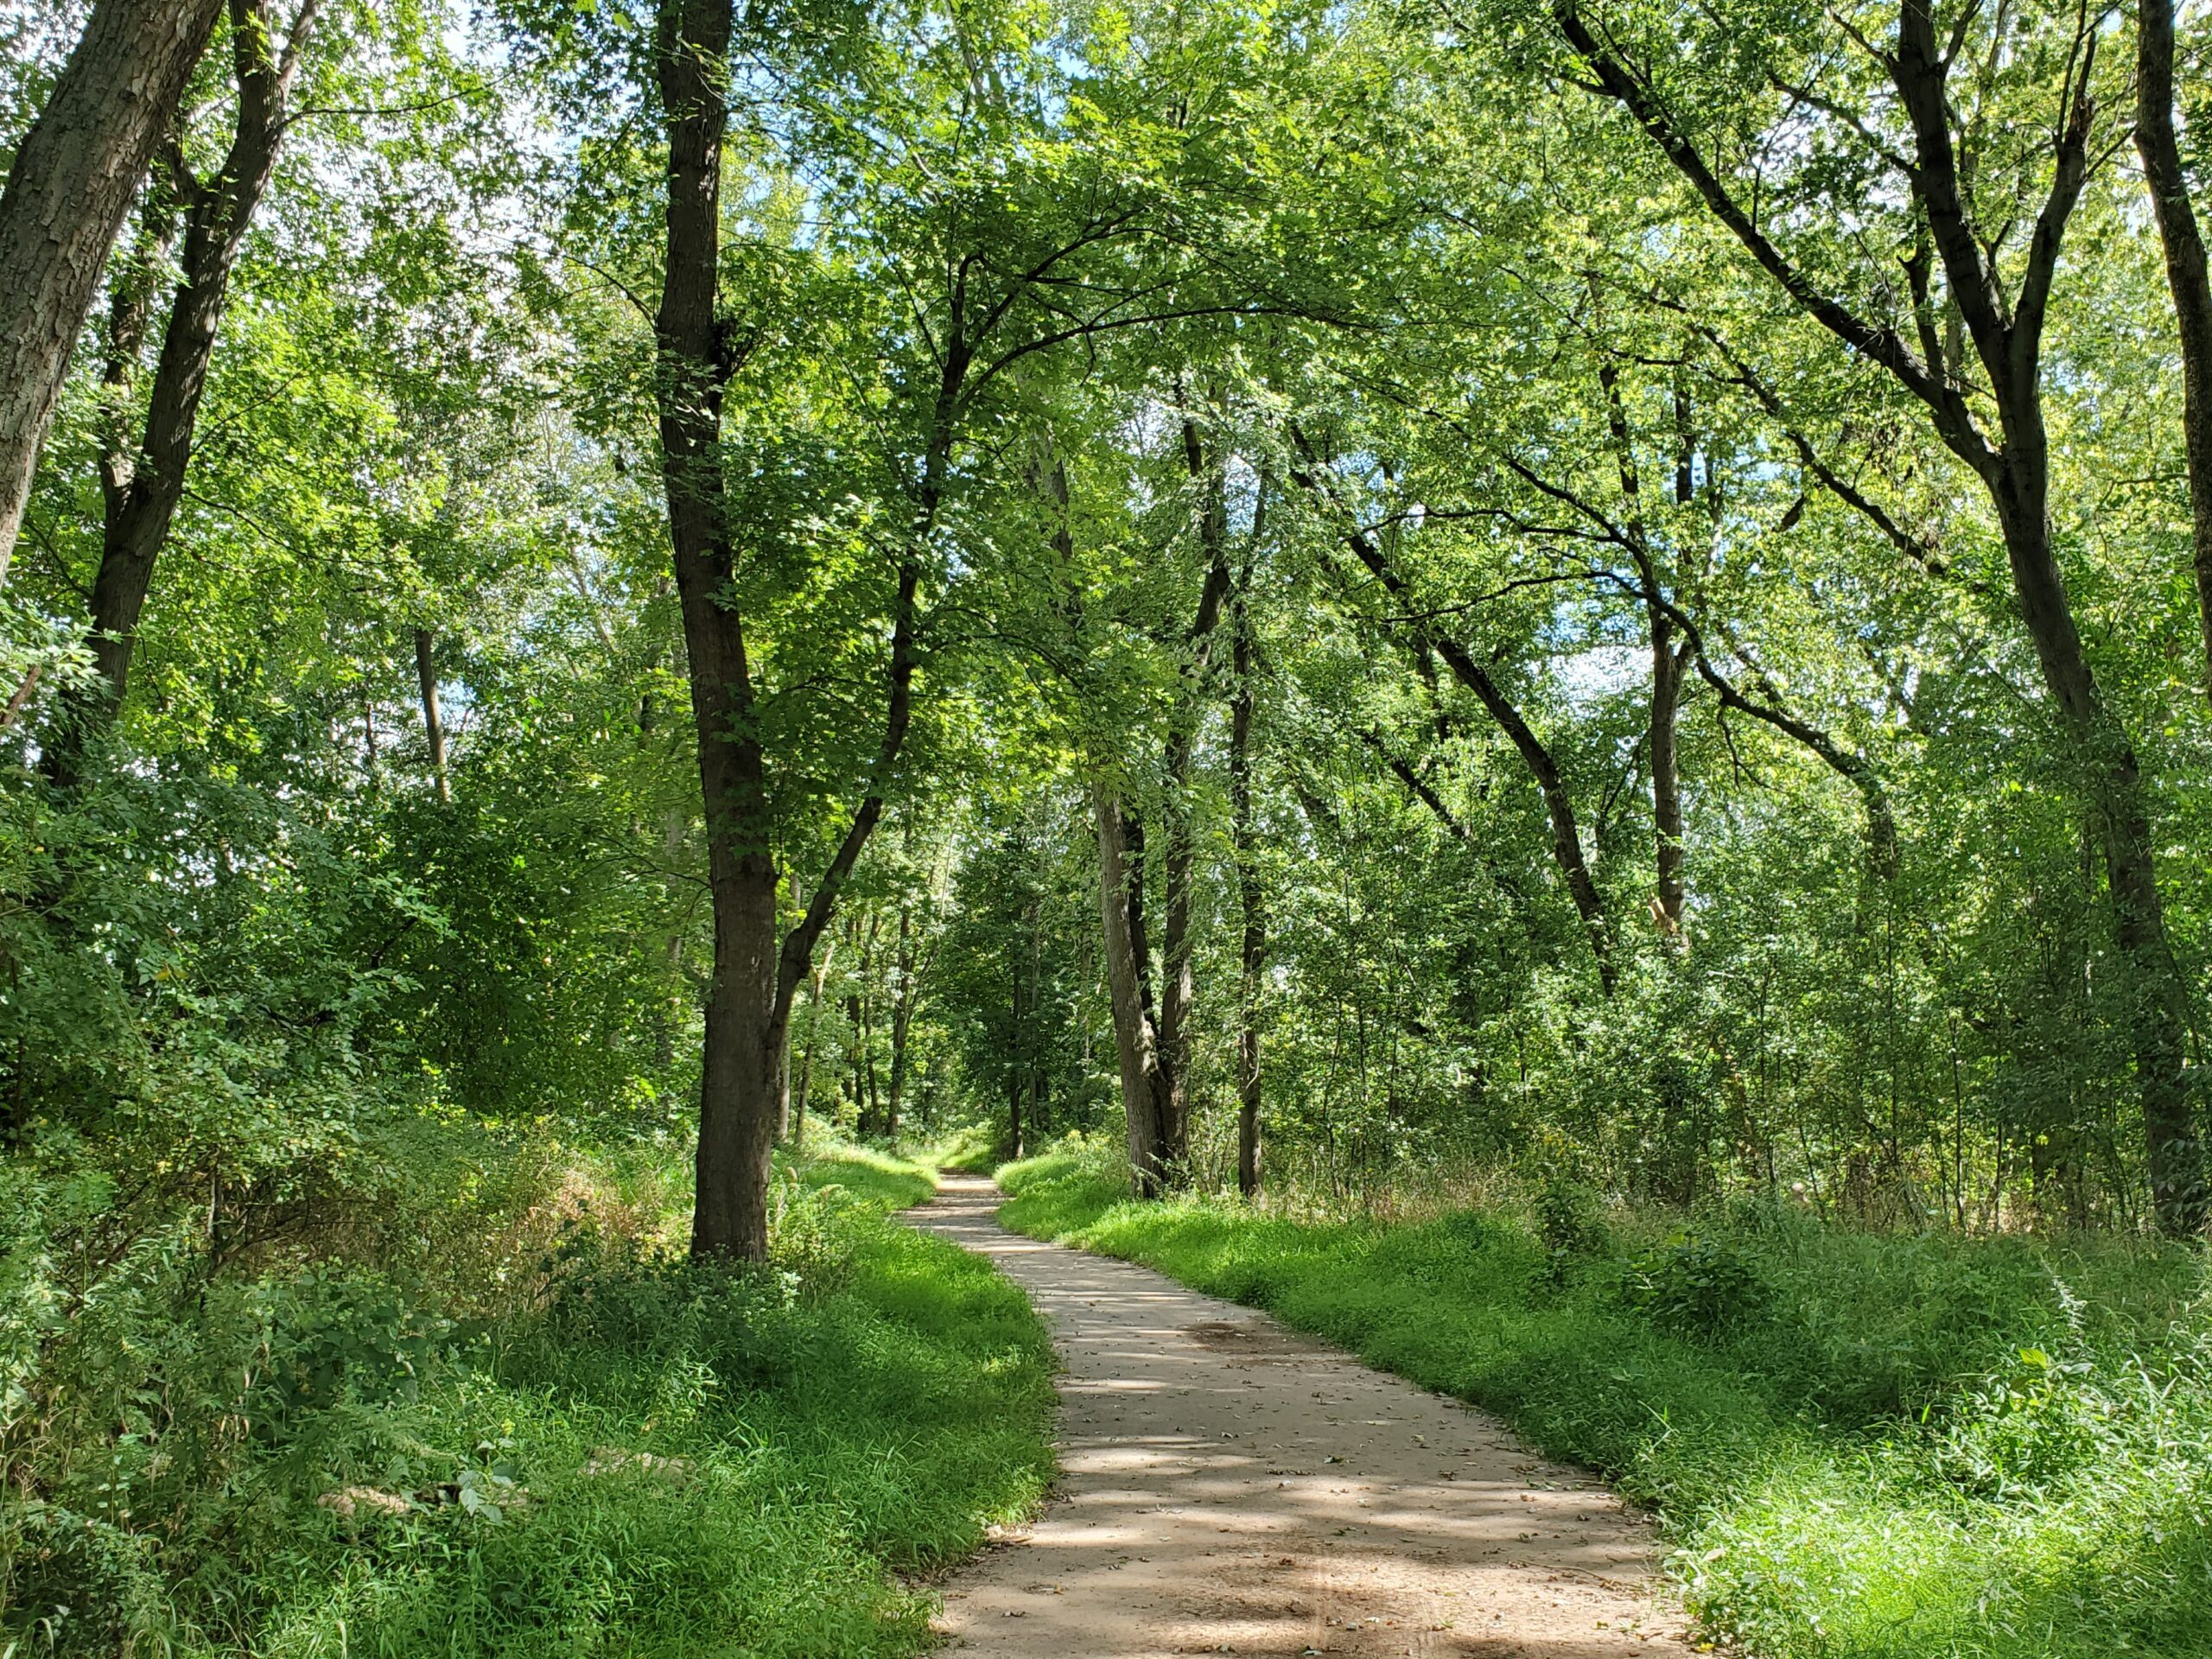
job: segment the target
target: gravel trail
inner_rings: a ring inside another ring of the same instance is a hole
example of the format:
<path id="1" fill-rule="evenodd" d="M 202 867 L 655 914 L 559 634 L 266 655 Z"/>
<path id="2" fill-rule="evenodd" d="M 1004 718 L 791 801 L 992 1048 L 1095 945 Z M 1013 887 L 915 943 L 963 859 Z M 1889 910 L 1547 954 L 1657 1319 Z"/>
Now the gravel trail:
<path id="1" fill-rule="evenodd" d="M 1681 1612 L 1660 1594 L 1651 1529 L 1585 1472 L 1542 1459 L 1491 1416 L 1383 1373 L 1289 1331 L 1266 1315 L 1193 1293 L 1146 1268 L 1014 1236 L 994 1220 L 1000 1195 L 988 1180 L 948 1178 L 938 1199 L 906 1217 L 988 1256 L 1026 1290 L 1052 1325 L 1063 1368 L 1058 1437 L 1064 1474 L 1040 1516 L 947 1580 L 942 1629 L 957 1649 L 1007 1659 L 1148 1659 L 1185 1654 L 1585 1659 L 1688 1654 Z"/>

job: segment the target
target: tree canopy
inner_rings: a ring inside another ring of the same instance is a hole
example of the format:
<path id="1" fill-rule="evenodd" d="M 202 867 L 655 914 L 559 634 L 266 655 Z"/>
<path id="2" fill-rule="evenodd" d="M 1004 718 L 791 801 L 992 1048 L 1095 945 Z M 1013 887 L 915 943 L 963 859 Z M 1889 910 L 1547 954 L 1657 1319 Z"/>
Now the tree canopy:
<path id="1" fill-rule="evenodd" d="M 2187 19 L 2038 7 L 868 7 L 508 3 L 477 13 L 239 2 L 224 14 L 139 169 L 82 323 L 8 580 L 10 1134 L 101 1162 L 302 1192 L 337 1174 L 334 1147 L 425 1111 L 704 1126 L 698 1249 L 758 1254 L 768 1147 L 812 1115 L 885 1121 L 873 1045 L 910 1111 L 991 1111 L 1013 1141 L 1114 1118 L 1147 1188 L 1270 1166 L 1344 1182 L 1438 1155 L 1565 1147 L 1638 1192 L 1801 1188 L 1822 1207 L 1995 1228 L 2030 1217 L 2196 1230 L 2209 909 L 2197 498 L 2191 136 L 2170 67 L 2200 46 Z M 131 7 L 17 20 L 10 212 L 46 184 L 57 131 Z"/>

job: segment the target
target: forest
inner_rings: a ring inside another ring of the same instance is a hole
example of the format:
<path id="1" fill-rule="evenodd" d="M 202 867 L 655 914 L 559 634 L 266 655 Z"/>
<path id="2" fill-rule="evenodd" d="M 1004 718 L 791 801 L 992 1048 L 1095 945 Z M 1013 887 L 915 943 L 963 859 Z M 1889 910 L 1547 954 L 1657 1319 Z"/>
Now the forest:
<path id="1" fill-rule="evenodd" d="M 960 1629 L 963 1560 L 1077 1497 L 1065 1320 L 1020 1264 L 898 1213 L 995 1176 L 1007 1229 L 1143 1268 L 1481 1412 L 1620 1496 L 1674 1649 L 1606 1614 L 1504 1648 L 1319 1613 L 1281 1647 L 1232 1630 L 1073 1649 L 995 1630 L 979 1653 L 1543 1653 L 1724 1650 L 1752 1659 L 2212 1656 L 2212 10 L 2158 0 L 0 0 L 0 1656 L 912 1656 Z"/>

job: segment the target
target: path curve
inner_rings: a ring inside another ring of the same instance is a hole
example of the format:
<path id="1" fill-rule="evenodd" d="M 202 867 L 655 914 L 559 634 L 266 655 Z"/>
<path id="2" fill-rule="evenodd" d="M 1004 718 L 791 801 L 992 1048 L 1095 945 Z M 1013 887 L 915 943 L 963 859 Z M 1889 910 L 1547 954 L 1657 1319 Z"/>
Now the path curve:
<path id="1" fill-rule="evenodd" d="M 1010 1659 L 1154 1659 L 1180 1654 L 1585 1659 L 1688 1654 L 1681 1613 L 1660 1596 L 1651 1529 L 1583 1471 L 1542 1459 L 1489 1415 L 1369 1368 L 1254 1311 L 1196 1294 L 1147 1268 L 1015 1236 L 995 1222 L 1000 1195 L 987 1179 L 947 1178 L 938 1198 L 906 1218 L 987 1256 L 1027 1292 L 1052 1325 L 1060 1356 L 1062 1478 L 1041 1516 L 948 1580 L 941 1630 L 967 1653 Z"/>

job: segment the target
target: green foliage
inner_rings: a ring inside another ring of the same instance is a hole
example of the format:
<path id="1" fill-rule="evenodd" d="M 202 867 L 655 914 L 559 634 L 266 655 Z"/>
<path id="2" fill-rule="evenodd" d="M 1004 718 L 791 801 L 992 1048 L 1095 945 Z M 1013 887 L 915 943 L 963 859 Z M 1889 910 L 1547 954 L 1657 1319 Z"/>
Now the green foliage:
<path id="1" fill-rule="evenodd" d="M 1789 1211 L 1714 1214 L 1688 1234 L 1631 1211 L 1614 1224 L 1616 1258 L 1560 1281 L 1534 1213 L 1498 1208 L 1385 1225 L 1293 1220 L 1217 1199 L 1136 1205 L 1093 1154 L 1057 1151 L 1001 1171 L 1010 1225 L 1156 1267 L 1201 1290 L 1262 1306 L 1383 1367 L 1497 1411 L 1548 1452 L 1590 1464 L 1658 1512 L 1674 1551 L 1669 1564 L 1706 1630 L 1753 1653 L 1833 1659 L 1902 1659 L 1933 1652 L 1989 1659 L 2126 1651 L 2184 1658 L 2205 1652 L 2201 1611 L 2212 1573 L 2212 1342 L 2205 1264 L 2195 1252 L 2109 1243 L 1884 1236 L 1836 1229 Z"/>
<path id="2" fill-rule="evenodd" d="M 931 1190 L 927 1171 L 878 1156 L 835 1154 L 787 1179 L 771 1268 L 751 1274 L 690 1264 L 659 1241 L 670 1217 L 626 1205 L 609 1179 L 531 1260 L 531 1231 L 513 1235 L 503 1306 L 457 1322 L 442 1311 L 440 1286 L 338 1268 L 213 1281 L 183 1263 L 81 1313 L 91 1339 L 30 1350 L 16 1320 L 9 1427 L 10 1462 L 27 1479 L 0 1504 L 0 1617 L 20 1652 L 353 1654 L 899 1655 L 919 1646 L 928 1599 L 888 1575 L 957 1557 L 1036 1499 L 1049 1472 L 1050 1348 L 1022 1297 L 978 1259 L 886 1218 Z"/>
<path id="3" fill-rule="evenodd" d="M 2112 719 L 2091 741 L 2045 680 L 1986 481 L 1871 353 L 1808 320 L 1806 296 L 1853 308 L 1979 423 L 1999 390 L 1963 333 L 1976 284 L 1937 257 L 1894 72 L 1894 7 L 1622 0 L 1431 10 L 1366 3 L 861 6 L 737 9 L 716 291 L 715 477 L 760 778 L 774 956 L 866 796 L 887 806 L 797 983 L 790 1057 L 797 1139 L 922 1129 L 966 1168 L 1069 1129 L 1116 1141 L 1117 1048 L 1103 979 L 1094 791 L 1142 827 L 1143 981 L 1192 1111 L 1192 1183 L 1227 1185 L 1247 1052 L 1258 1052 L 1265 1210 L 1183 1198 L 1144 1216 L 1034 1171 L 1016 1213 L 1058 1214 L 1494 1404 L 1665 1508 L 1713 1629 L 1787 1655 L 2184 1649 L 2203 1579 L 2203 1319 L 2187 1262 L 2111 1243 L 2148 1230 L 2144 1099 L 2145 1011 L 2201 1033 L 2212 956 L 2212 774 L 2166 275 L 2126 151 L 2128 16 L 1945 2 L 1963 187 L 2008 310 L 2050 308 L 2036 388 L 2063 606 Z M 670 563 L 656 313 L 666 239 L 661 16 L 646 0 L 324 6 L 274 176 L 230 283 L 181 498 L 133 638 L 129 692 L 72 780 L 50 764 L 84 692 L 117 490 L 148 409 L 165 319 L 131 327 L 133 283 L 168 283 L 160 188 L 143 192 L 73 365 L 0 608 L 0 1431 L 7 1631 L 35 1650 L 873 1651 L 913 1637 L 916 1605 L 880 1567 L 940 1557 L 1034 1480 L 1038 1347 L 1004 1288 L 868 1217 L 918 1194 L 913 1169 L 849 1155 L 779 1180 L 769 1272 L 731 1279 L 671 1259 L 715 948 L 700 755 Z M 1567 48 L 1570 15 L 1617 44 L 1780 252 L 1761 262 Z M 0 21 L 0 143 L 32 118 L 84 7 L 36 0 Z M 2141 810 L 2164 938 L 2123 950 L 2101 845 Z M 213 178 L 232 110 L 225 22 L 162 166 Z M 2088 158 L 2049 295 L 2022 280 L 2073 114 Z M 884 756 L 886 647 L 904 569 L 916 576 L 913 729 Z M 1192 1019 L 1164 1033 L 1161 990 L 1189 968 Z M 2123 813 L 2082 775 L 2126 753 Z"/>
<path id="4" fill-rule="evenodd" d="M 1553 1165 L 1545 1168 L 1531 1202 L 1537 1236 L 1547 1252 L 1547 1274 L 1554 1283 L 1563 1282 L 1573 1265 L 1602 1249 L 1608 1241 L 1596 1193 Z"/>
<path id="5" fill-rule="evenodd" d="M 1652 1322 L 1692 1336 L 1713 1336 L 1759 1321 L 1769 1290 L 1754 1266 L 1731 1239 L 1694 1230 L 1637 1256 L 1628 1266 L 1622 1289 L 1627 1304 Z"/>

